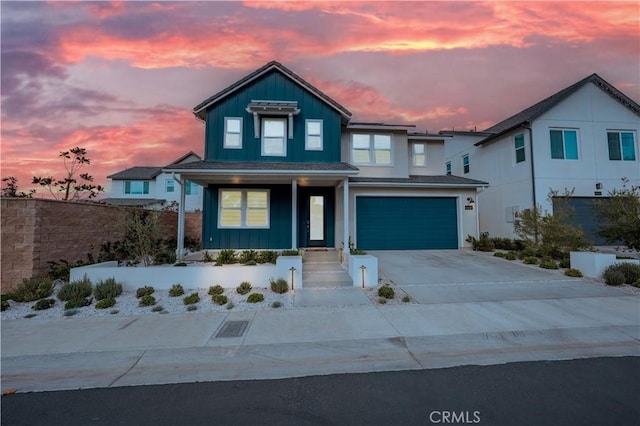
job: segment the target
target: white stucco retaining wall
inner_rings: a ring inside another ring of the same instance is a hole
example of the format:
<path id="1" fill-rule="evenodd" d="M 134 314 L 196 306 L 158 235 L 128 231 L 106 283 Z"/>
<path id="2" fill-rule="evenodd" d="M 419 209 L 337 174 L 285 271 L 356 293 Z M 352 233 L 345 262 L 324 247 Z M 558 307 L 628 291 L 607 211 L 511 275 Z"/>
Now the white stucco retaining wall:
<path id="1" fill-rule="evenodd" d="M 378 284 L 378 261 L 376 257 L 371 255 L 352 255 L 345 253 L 344 259 L 348 266 L 347 270 L 353 281 L 353 286 L 358 287 L 362 287 L 364 280 L 364 287 L 376 287 Z M 364 276 L 362 268 L 364 265 Z"/>
<path id="2" fill-rule="evenodd" d="M 604 271 L 610 266 L 617 263 L 631 263 L 640 264 L 640 260 L 626 259 L 616 259 L 616 254 L 611 254 L 587 252 L 570 252 L 570 267 L 581 271 L 585 277 L 596 278 L 601 278 Z"/>

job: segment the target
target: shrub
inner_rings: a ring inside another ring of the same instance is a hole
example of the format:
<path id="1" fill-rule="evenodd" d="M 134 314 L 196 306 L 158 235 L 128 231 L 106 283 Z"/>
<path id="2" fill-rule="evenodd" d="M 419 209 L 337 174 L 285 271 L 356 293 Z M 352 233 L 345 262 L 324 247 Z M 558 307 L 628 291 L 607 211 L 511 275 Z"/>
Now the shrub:
<path id="1" fill-rule="evenodd" d="M 406 295 L 402 298 L 402 302 L 407 303 L 411 301 L 411 300 L 410 296 Z"/>
<path id="2" fill-rule="evenodd" d="M 192 293 L 191 295 L 187 296 L 183 299 L 183 303 L 186 305 L 192 305 L 198 303 L 200 300 L 198 293 Z"/>
<path id="3" fill-rule="evenodd" d="M 96 285 L 93 292 L 94 296 L 98 301 L 109 298 L 114 298 L 122 294 L 123 288 L 122 284 L 118 283 L 114 278 L 109 278 L 105 280 L 100 280 Z"/>
<path id="4" fill-rule="evenodd" d="M 224 288 L 223 287 L 219 285 L 214 285 L 216 286 L 210 286 L 208 292 L 209 295 L 218 295 L 223 294 L 224 290 Z"/>
<path id="5" fill-rule="evenodd" d="M 170 297 L 176 297 L 180 296 L 184 294 L 184 289 L 181 284 L 175 284 L 170 288 L 168 293 Z"/>
<path id="6" fill-rule="evenodd" d="M 202 261 L 206 263 L 213 263 L 215 259 L 205 250 L 203 254 L 203 256 Z"/>
<path id="7" fill-rule="evenodd" d="M 239 258 L 239 262 L 242 264 L 246 264 L 252 262 L 256 265 L 258 253 L 254 250 L 245 250 L 243 251 L 242 251 Z"/>
<path id="8" fill-rule="evenodd" d="M 2 300 L 1 302 L 1 306 L 0 310 L 3 311 L 4 311 L 10 307 L 8 300 Z"/>
<path id="9" fill-rule="evenodd" d="M 282 278 L 279 278 L 275 280 L 272 277 L 270 280 L 270 287 L 273 292 L 280 294 L 286 293 L 289 289 L 288 284 L 286 280 Z"/>
<path id="10" fill-rule="evenodd" d="M 237 263 L 236 253 L 235 250 L 231 249 L 224 249 L 219 252 L 219 253 L 216 259 L 216 265 L 217 263 L 224 264 L 232 264 Z"/>
<path id="11" fill-rule="evenodd" d="M 298 250 L 284 250 L 281 252 L 281 256 L 299 256 L 300 254 Z"/>
<path id="12" fill-rule="evenodd" d="M 84 277 L 80 280 L 70 282 L 62 285 L 57 294 L 57 298 L 62 301 L 70 301 L 76 299 L 83 299 L 88 297 L 92 295 L 93 290 L 91 282 L 85 274 Z"/>
<path id="13" fill-rule="evenodd" d="M 136 291 L 136 296 L 137 298 L 141 298 L 145 296 L 148 296 L 154 293 L 155 289 L 151 286 L 143 286 L 145 287 L 138 288 Z"/>
<path id="14" fill-rule="evenodd" d="M 514 250 L 515 246 L 513 240 L 512 240 L 508 238 L 502 238 L 496 237 L 498 238 L 493 238 L 491 239 L 493 243 L 495 249 L 508 250 Z"/>
<path id="15" fill-rule="evenodd" d="M 560 268 L 570 268 L 570 258 L 566 257 L 565 257 L 561 259 L 559 263 Z"/>
<path id="16" fill-rule="evenodd" d="M 605 272 L 610 270 L 613 271 L 619 271 L 624 277 L 624 283 L 629 284 L 635 283 L 640 277 L 640 265 L 627 262 L 621 262 L 610 266 Z"/>
<path id="17" fill-rule="evenodd" d="M 92 299 L 86 298 L 75 298 L 70 300 L 69 300 L 65 303 L 64 308 L 66 310 L 77 308 L 79 308 L 90 305 L 92 301 Z"/>
<path id="18" fill-rule="evenodd" d="M 156 305 L 150 310 L 153 312 L 160 312 L 164 310 L 164 307 L 161 305 Z"/>
<path id="19" fill-rule="evenodd" d="M 378 296 L 387 299 L 393 299 L 395 295 L 394 289 L 387 285 L 384 285 L 378 289 Z"/>
<path id="20" fill-rule="evenodd" d="M 176 255 L 175 251 L 165 247 L 157 253 L 154 257 L 154 264 L 172 264 L 176 262 Z"/>
<path id="21" fill-rule="evenodd" d="M 640 288 L 640 279 L 638 279 L 633 285 L 636 287 Z"/>
<path id="22" fill-rule="evenodd" d="M 581 271 L 577 269 L 569 268 L 571 269 L 566 269 L 564 273 L 566 276 L 575 277 L 583 277 L 583 275 Z"/>
<path id="23" fill-rule="evenodd" d="M 387 303 L 387 299 L 383 297 L 381 297 L 378 299 L 378 303 L 381 304 L 385 304 Z"/>
<path id="24" fill-rule="evenodd" d="M 270 263 L 275 264 L 278 256 L 277 251 L 265 250 L 258 253 L 257 260 L 258 263 Z"/>
<path id="25" fill-rule="evenodd" d="M 274 301 L 273 303 L 272 301 L 271 307 L 274 308 L 278 308 L 282 307 L 282 303 L 279 301 Z"/>
<path id="26" fill-rule="evenodd" d="M 606 269 L 603 273 L 603 277 L 607 285 L 617 286 L 623 284 L 625 280 L 625 277 L 623 272 L 619 270 L 615 269 L 611 269 L 611 267 Z"/>
<path id="27" fill-rule="evenodd" d="M 504 258 L 506 257 L 506 253 L 502 252 L 495 252 L 493 256 L 495 257 Z"/>
<path id="28" fill-rule="evenodd" d="M 222 294 L 213 294 L 211 298 L 213 302 L 217 304 L 218 305 L 223 305 L 227 303 L 228 301 L 228 297 Z"/>
<path id="29" fill-rule="evenodd" d="M 257 303 L 262 302 L 264 301 L 264 297 L 262 294 L 258 293 L 253 293 L 248 296 L 247 301 L 249 303 Z"/>
<path id="30" fill-rule="evenodd" d="M 523 263 L 528 264 L 538 264 L 538 259 L 537 257 L 529 256 L 530 257 L 526 257 L 523 259 Z"/>
<path id="31" fill-rule="evenodd" d="M 476 239 L 474 236 L 468 235 L 466 241 L 472 243 L 472 249 L 475 251 L 491 252 L 494 248 L 494 243 L 487 232 L 480 233 L 480 238 Z"/>
<path id="32" fill-rule="evenodd" d="M 10 298 L 17 302 L 29 302 L 48 297 L 53 293 L 53 283 L 51 279 L 47 277 L 32 277 L 28 279 L 23 279 L 22 283 L 18 285 L 17 289 L 12 294 Z"/>
<path id="33" fill-rule="evenodd" d="M 252 288 L 252 287 L 250 283 L 245 281 L 246 282 L 242 282 L 236 289 L 237 293 L 243 295 L 244 295 L 250 292 Z"/>
<path id="34" fill-rule="evenodd" d="M 545 258 L 540 261 L 539 265 L 541 268 L 548 269 L 558 269 L 558 264 L 553 259 L 549 258 Z"/>
<path id="35" fill-rule="evenodd" d="M 156 299 L 150 294 L 146 294 L 140 297 L 139 306 L 142 307 L 148 306 L 152 306 L 156 304 Z"/>
<path id="36" fill-rule="evenodd" d="M 197 305 L 193 304 L 189 304 L 191 305 L 187 305 L 187 311 L 189 311 L 189 312 L 197 310 Z"/>
<path id="37" fill-rule="evenodd" d="M 229 301 L 226 305 L 226 309 L 229 310 L 233 309 L 234 305 L 235 306 L 233 302 L 231 301 Z"/>
<path id="38" fill-rule="evenodd" d="M 507 260 L 508 260 L 512 261 L 517 259 L 517 256 L 515 252 L 509 252 L 507 253 L 506 253 L 504 258 Z"/>
<path id="39" fill-rule="evenodd" d="M 42 299 L 37 301 L 32 307 L 33 310 L 45 310 L 51 308 L 55 303 L 55 299 L 54 299 L 48 298 L 50 299 Z"/>
<path id="40" fill-rule="evenodd" d="M 115 305 L 117 300 L 113 297 L 107 297 L 98 301 L 95 305 L 96 309 L 106 309 L 111 307 Z"/>

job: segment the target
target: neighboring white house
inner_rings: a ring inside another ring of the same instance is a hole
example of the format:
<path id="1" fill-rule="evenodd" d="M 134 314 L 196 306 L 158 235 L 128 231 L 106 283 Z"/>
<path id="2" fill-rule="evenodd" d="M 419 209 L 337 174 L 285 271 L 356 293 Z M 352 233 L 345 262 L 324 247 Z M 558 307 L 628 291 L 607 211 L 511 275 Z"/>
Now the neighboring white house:
<path id="1" fill-rule="evenodd" d="M 452 137 L 445 145 L 445 160 L 452 174 L 489 182 L 490 186 L 478 194 L 480 230 L 494 236 L 513 237 L 513 220 L 523 210 L 539 204 L 547 212 L 553 212 L 552 203 L 547 199 L 551 189 L 562 193 L 566 189 L 575 191 L 571 202 L 575 208 L 575 220 L 598 244 L 603 242 L 594 236 L 596 226 L 592 208 L 594 199 L 607 196 L 608 192 L 622 186 L 622 177 L 627 178 L 630 185 L 640 185 L 640 154 L 638 144 L 638 133 L 640 129 L 640 106 L 595 73 L 482 132 L 440 132 Z"/>
<path id="2" fill-rule="evenodd" d="M 107 176 L 111 180 L 108 192 L 109 197 L 101 200 L 107 204 L 129 206 L 138 206 L 150 209 L 157 209 L 177 207 L 180 195 L 178 184 L 173 175 L 162 171 L 164 166 L 152 167 L 135 166 Z M 202 211 L 203 194 L 202 187 L 190 181 L 185 181 L 185 211 Z M 189 152 L 168 165 L 164 167 L 167 167 L 201 161 L 200 157 L 193 152 Z"/>

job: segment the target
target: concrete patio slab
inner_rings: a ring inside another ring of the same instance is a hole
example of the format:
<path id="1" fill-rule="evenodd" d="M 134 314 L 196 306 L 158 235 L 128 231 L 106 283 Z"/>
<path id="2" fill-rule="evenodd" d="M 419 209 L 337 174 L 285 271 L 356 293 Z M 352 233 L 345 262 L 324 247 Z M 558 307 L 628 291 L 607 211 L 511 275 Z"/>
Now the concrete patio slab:
<path id="1" fill-rule="evenodd" d="M 294 297 L 294 305 L 298 307 L 342 306 L 361 305 L 370 305 L 374 302 L 365 294 L 363 289 L 351 286 L 352 287 L 334 288 L 310 288 L 296 289 Z"/>

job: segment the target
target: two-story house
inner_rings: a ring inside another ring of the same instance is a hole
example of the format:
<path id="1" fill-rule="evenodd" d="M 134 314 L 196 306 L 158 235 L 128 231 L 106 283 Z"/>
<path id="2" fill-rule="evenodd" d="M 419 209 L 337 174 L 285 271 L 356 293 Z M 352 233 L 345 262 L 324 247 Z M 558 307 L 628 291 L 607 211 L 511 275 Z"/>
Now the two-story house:
<path id="1" fill-rule="evenodd" d="M 108 191 L 109 197 L 100 201 L 113 205 L 143 207 L 149 209 L 173 208 L 179 202 L 180 198 L 176 181 L 171 173 L 163 172 L 163 166 L 134 166 L 107 176 L 110 181 Z M 197 211 L 202 210 L 203 191 L 201 187 L 193 182 L 187 181 L 184 188 L 185 198 L 185 211 Z M 170 167 L 175 165 L 201 161 L 201 157 L 193 152 L 188 152 L 165 167 Z"/>
<path id="2" fill-rule="evenodd" d="M 599 76 L 593 74 L 481 132 L 440 132 L 452 138 L 446 142 L 446 163 L 453 174 L 491 182 L 490 187 L 483 189 L 479 195 L 480 230 L 494 236 L 515 237 L 513 222 L 521 211 L 536 205 L 541 206 L 543 211 L 553 212 L 553 202 L 548 199 L 551 190 L 564 193 L 565 189 L 575 191 L 568 201 L 573 207 L 575 221 L 595 243 L 604 243 L 597 235 L 597 225 L 593 200 L 607 196 L 608 191 L 621 188 L 623 177 L 628 179 L 630 185 L 640 185 L 640 163 L 638 141 L 640 106 Z"/>
<path id="3" fill-rule="evenodd" d="M 178 181 L 190 180 L 204 187 L 202 243 L 204 249 L 225 248 L 272 248 L 341 247 L 350 241 L 361 249 L 456 249 L 465 245 L 466 235 L 478 235 L 477 212 L 474 206 L 477 190 L 487 183 L 444 173 L 444 135 L 412 134 L 413 126 L 353 122 L 347 109 L 278 62 L 271 62 L 195 106 L 194 115 L 206 124 L 204 161 L 168 166 L 163 172 L 177 175 Z"/>

